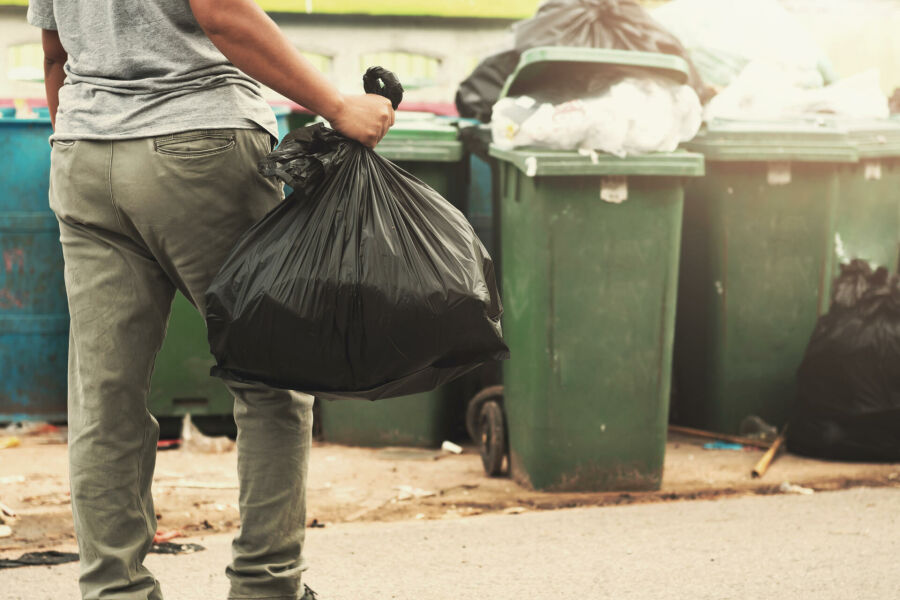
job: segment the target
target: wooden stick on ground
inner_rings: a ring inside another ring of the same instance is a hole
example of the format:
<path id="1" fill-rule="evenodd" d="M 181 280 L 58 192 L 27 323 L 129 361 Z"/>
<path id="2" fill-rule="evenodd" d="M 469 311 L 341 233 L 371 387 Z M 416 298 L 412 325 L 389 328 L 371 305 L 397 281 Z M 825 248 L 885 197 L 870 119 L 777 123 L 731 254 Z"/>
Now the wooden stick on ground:
<path id="1" fill-rule="evenodd" d="M 693 436 L 732 442 L 764 449 L 769 448 L 773 443 L 744 437 L 712 432 L 675 425 L 668 425 L 668 431 Z"/>
<path id="2" fill-rule="evenodd" d="M 752 478 L 759 478 L 763 476 L 771 465 L 775 460 L 786 439 L 787 426 L 785 426 L 781 433 L 768 450 L 756 465 L 751 473 Z"/>

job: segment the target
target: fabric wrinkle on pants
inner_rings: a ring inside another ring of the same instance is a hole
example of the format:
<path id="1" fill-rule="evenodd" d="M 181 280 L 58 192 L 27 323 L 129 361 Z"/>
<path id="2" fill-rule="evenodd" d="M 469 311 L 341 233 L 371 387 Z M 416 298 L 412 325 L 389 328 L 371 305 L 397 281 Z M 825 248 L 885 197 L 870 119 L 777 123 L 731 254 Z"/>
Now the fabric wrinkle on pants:
<path id="1" fill-rule="evenodd" d="M 81 561 L 80 587 L 84 600 L 162 600 L 160 584 L 143 564 L 157 526 L 151 493 L 159 426 L 146 407 L 154 360 L 162 345 L 174 294 L 179 290 L 204 314 L 204 292 L 239 236 L 284 198 L 281 186 L 257 173 L 256 164 L 271 148 L 269 134 L 258 130 L 198 130 L 135 140 L 53 142 L 50 201 L 59 221 L 71 322 L 69 365 L 69 452 L 72 507 Z M 296 599 L 301 595 L 302 547 L 305 531 L 305 492 L 312 423 L 311 396 L 245 384 L 228 384 L 235 400 L 242 527 L 233 544 L 233 561 L 227 570 L 233 599 Z"/>

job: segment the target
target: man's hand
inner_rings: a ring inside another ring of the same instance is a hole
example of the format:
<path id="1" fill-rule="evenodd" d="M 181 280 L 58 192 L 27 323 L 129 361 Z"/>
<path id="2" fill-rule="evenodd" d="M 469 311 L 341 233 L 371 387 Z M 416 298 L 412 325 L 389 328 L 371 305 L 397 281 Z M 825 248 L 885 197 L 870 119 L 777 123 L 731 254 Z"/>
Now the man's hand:
<path id="1" fill-rule="evenodd" d="M 343 97 L 343 102 L 338 112 L 330 121 L 332 127 L 347 137 L 357 140 L 369 147 L 374 147 L 387 133 L 389 129 L 394 123 L 394 113 L 390 100 L 382 96 L 374 94 Z"/>
<path id="2" fill-rule="evenodd" d="M 59 100 L 59 90 L 63 85 L 65 78 L 64 66 L 67 60 L 67 54 L 60 41 L 57 30 L 42 30 L 42 45 L 44 56 L 44 71 L 45 87 L 52 126 L 55 131 L 55 123 Z"/>
<path id="3" fill-rule="evenodd" d="M 373 95 L 345 97 L 290 43 L 277 26 L 253 0 L 190 0 L 190 6 L 197 21 L 211 41 L 235 66 L 262 83 L 326 119 L 344 135 L 372 147 L 382 138 L 393 123 L 393 109 L 386 99 Z"/>

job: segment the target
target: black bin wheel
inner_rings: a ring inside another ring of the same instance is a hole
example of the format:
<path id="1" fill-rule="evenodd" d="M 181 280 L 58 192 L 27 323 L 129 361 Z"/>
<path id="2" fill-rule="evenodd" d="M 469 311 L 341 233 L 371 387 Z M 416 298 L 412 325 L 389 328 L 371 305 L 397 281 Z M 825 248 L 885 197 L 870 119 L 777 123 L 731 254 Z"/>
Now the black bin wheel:
<path id="1" fill-rule="evenodd" d="M 480 435 L 480 451 L 484 469 L 489 476 L 494 477 L 501 475 L 504 458 L 507 452 L 507 440 L 505 420 L 501 404 L 493 399 L 484 403 L 481 410 L 479 423 Z"/>
<path id="2" fill-rule="evenodd" d="M 471 439 L 477 443 L 481 440 L 480 422 L 483 405 L 490 400 L 494 400 L 498 402 L 502 402 L 504 389 L 502 385 L 493 385 L 480 390 L 469 402 L 467 406 L 466 419 L 466 427 Z"/>

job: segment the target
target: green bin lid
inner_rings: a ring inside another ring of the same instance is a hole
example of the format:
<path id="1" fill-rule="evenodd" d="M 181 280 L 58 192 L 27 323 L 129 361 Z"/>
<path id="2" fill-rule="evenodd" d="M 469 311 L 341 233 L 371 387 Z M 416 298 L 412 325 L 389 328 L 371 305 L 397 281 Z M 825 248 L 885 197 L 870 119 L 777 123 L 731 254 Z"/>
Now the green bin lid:
<path id="1" fill-rule="evenodd" d="M 459 131 L 457 127 L 442 120 L 438 120 L 432 115 L 417 118 L 398 112 L 395 123 L 384 138 L 376 147 L 376 152 L 393 161 L 456 162 L 462 159 L 463 147 L 459 139 Z"/>
<path id="2" fill-rule="evenodd" d="M 433 113 L 407 111 L 395 111 L 395 123 L 374 150 L 391 161 L 456 162 L 462 159 L 463 153 L 462 144 L 459 140 L 459 129 L 444 119 L 437 119 Z M 328 123 L 320 117 L 316 121 Z"/>
<path id="3" fill-rule="evenodd" d="M 561 75 L 568 80 L 587 80 L 598 72 L 598 67 L 616 67 L 638 70 L 643 73 L 660 74 L 673 79 L 680 83 L 685 83 L 688 79 L 688 65 L 682 58 L 672 55 L 657 53 L 607 49 L 568 47 L 537 47 L 525 51 L 521 56 L 517 68 L 507 80 L 500 94 L 500 98 L 520 95 L 539 88 L 540 83 L 551 73 L 558 82 Z"/>
<path id="4" fill-rule="evenodd" d="M 835 123 L 819 119 L 784 121 L 752 121 L 715 119 L 707 124 L 693 140 L 684 144 L 686 149 L 704 154 L 707 161 L 735 162 L 762 162 L 785 161 L 836 163 L 853 163 L 858 161 L 859 153 L 846 131 Z"/>
<path id="5" fill-rule="evenodd" d="M 604 176 L 615 175 L 654 176 L 704 176 L 704 159 L 702 155 L 681 150 L 671 153 L 654 153 L 621 158 L 605 153 L 600 153 L 590 156 L 571 151 L 521 148 L 523 149 L 505 150 L 492 145 L 489 153 L 497 158 L 511 163 L 528 176 Z"/>
<path id="6" fill-rule="evenodd" d="M 846 131 L 850 141 L 858 150 L 860 159 L 873 158 L 900 157 L 900 121 L 889 119 L 869 119 L 863 120 L 833 119 L 837 126 Z"/>

